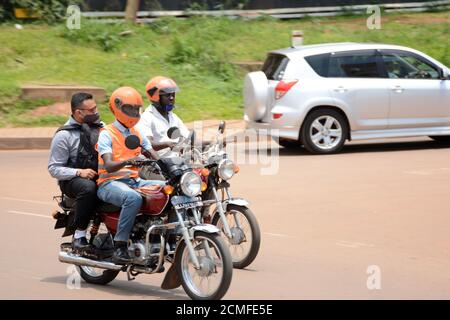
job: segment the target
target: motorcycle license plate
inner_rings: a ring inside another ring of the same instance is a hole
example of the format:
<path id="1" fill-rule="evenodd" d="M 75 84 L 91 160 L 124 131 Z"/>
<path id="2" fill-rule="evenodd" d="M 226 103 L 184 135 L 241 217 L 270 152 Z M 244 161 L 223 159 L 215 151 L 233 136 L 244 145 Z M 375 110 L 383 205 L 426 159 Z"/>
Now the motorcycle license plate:
<path id="1" fill-rule="evenodd" d="M 179 196 L 173 196 L 171 199 L 171 203 L 172 203 L 175 209 L 187 209 L 202 206 L 202 201 L 198 200 L 200 199 L 195 197 Z"/>

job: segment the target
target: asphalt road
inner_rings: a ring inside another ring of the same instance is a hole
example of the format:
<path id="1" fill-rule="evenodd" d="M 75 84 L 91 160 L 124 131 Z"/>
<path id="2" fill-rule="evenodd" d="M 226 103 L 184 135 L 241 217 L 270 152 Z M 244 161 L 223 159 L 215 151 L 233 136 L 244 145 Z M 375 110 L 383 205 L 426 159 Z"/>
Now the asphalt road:
<path id="1" fill-rule="evenodd" d="M 450 299 L 450 183 L 450 149 L 425 138 L 389 142 L 348 145 L 341 154 L 328 156 L 311 156 L 304 152 L 279 149 L 279 168 L 276 175 L 261 175 L 261 164 L 243 164 L 238 175 L 231 180 L 234 195 L 247 198 L 260 223 L 262 234 L 261 250 L 256 260 L 247 270 L 234 270 L 232 284 L 224 299 Z M 183 289 L 166 291 L 159 288 L 164 275 L 141 275 L 130 283 L 123 272 L 111 284 L 102 287 L 81 282 L 81 289 L 69 289 L 66 285 L 69 265 L 58 262 L 57 256 L 61 239 L 59 230 L 53 230 L 54 221 L 49 216 L 56 206 L 51 197 L 58 194 L 57 186 L 46 170 L 48 151 L 0 151 L 0 237 L 2 254 L 0 268 L 0 299 L 187 299 Z"/>

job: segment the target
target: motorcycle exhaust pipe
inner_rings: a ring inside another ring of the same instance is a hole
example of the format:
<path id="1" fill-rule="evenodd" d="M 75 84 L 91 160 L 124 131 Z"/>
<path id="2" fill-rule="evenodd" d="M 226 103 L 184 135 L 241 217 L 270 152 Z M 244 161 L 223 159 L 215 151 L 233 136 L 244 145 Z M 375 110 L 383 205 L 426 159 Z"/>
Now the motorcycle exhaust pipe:
<path id="1" fill-rule="evenodd" d="M 59 254 L 59 261 L 65 263 L 72 264 L 80 266 L 87 266 L 97 268 L 113 270 L 119 271 L 124 267 L 110 262 L 97 261 L 82 257 L 73 255 L 63 251 L 62 250 Z"/>

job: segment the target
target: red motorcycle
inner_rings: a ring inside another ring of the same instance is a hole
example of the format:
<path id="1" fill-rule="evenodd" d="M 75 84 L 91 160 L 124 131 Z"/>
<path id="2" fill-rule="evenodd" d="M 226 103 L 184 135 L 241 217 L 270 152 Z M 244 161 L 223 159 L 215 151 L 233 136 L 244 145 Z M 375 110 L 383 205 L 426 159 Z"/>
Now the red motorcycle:
<path id="1" fill-rule="evenodd" d="M 62 243 L 58 261 L 76 265 L 82 278 L 89 283 L 105 285 L 115 279 L 119 272 L 126 272 L 130 281 L 140 274 L 151 274 L 165 272 L 164 262 L 171 264 L 162 284 L 162 289 L 171 289 L 182 286 L 191 299 L 220 299 L 225 295 L 231 282 L 233 265 L 229 249 L 220 236 L 220 231 L 216 226 L 200 223 L 202 202 L 200 196 L 202 185 L 202 178 L 180 158 L 174 157 L 157 161 L 149 160 L 138 161 L 140 166 L 149 166 L 158 171 L 167 179 L 166 185 L 152 186 L 136 189 L 142 196 L 143 202 L 140 212 L 137 216 L 130 237 L 128 249 L 133 261 L 127 265 L 116 265 L 111 260 L 113 253 L 113 237 L 116 232 L 120 209 L 110 204 L 101 202 L 96 210 L 88 230 L 88 239 L 92 248 L 81 253 L 72 251 L 71 243 Z M 57 220 L 55 228 L 66 228 L 64 236 L 70 234 L 67 229 L 73 216 L 73 200 L 63 195 L 56 198 L 62 211 L 53 215 Z M 127 148 L 134 149 L 139 147 L 139 138 L 131 136 L 126 139 Z"/>

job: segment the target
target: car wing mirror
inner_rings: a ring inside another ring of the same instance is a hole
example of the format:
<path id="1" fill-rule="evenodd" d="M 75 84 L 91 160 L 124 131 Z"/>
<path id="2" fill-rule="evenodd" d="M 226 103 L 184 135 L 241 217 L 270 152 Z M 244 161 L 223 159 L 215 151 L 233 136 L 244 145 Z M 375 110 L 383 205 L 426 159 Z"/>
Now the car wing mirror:
<path id="1" fill-rule="evenodd" d="M 450 78 L 450 73 L 448 69 L 442 69 L 442 80 L 449 80 Z"/>

